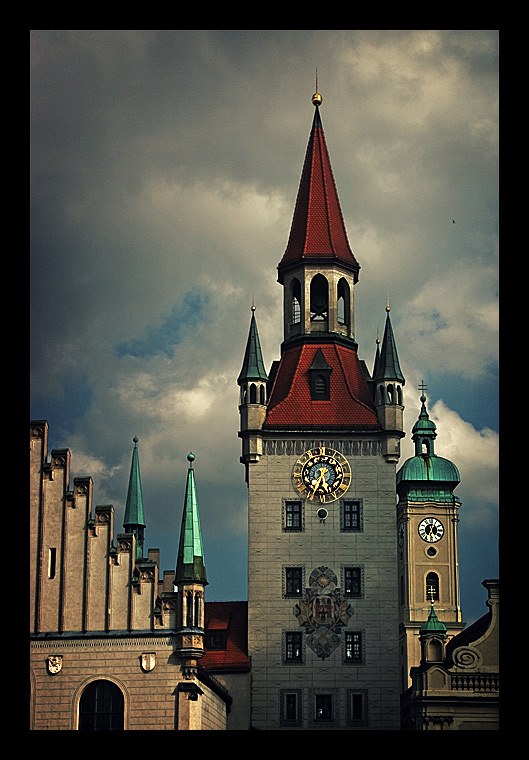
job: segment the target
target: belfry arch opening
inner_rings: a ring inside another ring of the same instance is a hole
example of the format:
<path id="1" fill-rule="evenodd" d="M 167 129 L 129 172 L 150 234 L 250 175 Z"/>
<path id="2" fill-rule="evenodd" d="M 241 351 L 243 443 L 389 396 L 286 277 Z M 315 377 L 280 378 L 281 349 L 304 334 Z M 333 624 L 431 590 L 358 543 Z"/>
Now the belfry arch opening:
<path id="1" fill-rule="evenodd" d="M 345 279 L 341 278 L 338 283 L 337 292 L 337 320 L 340 325 L 350 325 L 350 290 L 349 285 Z"/>
<path id="2" fill-rule="evenodd" d="M 301 286 L 300 281 L 296 278 L 294 278 L 291 283 L 290 287 L 291 295 L 291 324 L 298 324 L 301 320 Z"/>
<path id="3" fill-rule="evenodd" d="M 318 329 L 328 329 L 329 294 L 329 287 L 327 279 L 322 275 L 318 273 L 313 278 L 310 285 L 310 318 L 312 325 Z"/>

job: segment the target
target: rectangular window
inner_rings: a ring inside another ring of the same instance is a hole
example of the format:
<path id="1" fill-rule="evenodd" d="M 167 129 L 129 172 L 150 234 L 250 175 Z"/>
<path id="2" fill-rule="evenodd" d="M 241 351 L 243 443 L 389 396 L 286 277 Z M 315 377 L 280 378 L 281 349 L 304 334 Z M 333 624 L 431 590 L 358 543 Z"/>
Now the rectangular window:
<path id="1" fill-rule="evenodd" d="M 347 726 L 367 726 L 368 724 L 367 690 L 352 689 L 347 691 Z"/>
<path id="2" fill-rule="evenodd" d="M 341 517 L 341 528 L 343 532 L 357 532 L 362 530 L 362 500 L 345 500 L 342 502 Z"/>
<path id="3" fill-rule="evenodd" d="M 285 522 L 284 526 L 286 531 L 301 531 L 302 527 L 302 506 L 301 501 L 285 501 Z"/>
<path id="4" fill-rule="evenodd" d="M 345 631 L 345 658 L 346 662 L 362 662 L 362 634 L 359 632 Z"/>
<path id="5" fill-rule="evenodd" d="M 207 639 L 207 648 L 210 650 L 226 650 L 226 636 L 224 631 L 220 632 L 208 632 Z"/>
<path id="6" fill-rule="evenodd" d="M 302 595 L 302 583 L 303 567 L 287 567 L 285 570 L 285 597 L 298 597 Z"/>
<path id="7" fill-rule="evenodd" d="M 48 579 L 54 579 L 56 574 L 56 548 L 49 548 L 48 575 Z"/>
<path id="8" fill-rule="evenodd" d="M 281 704 L 280 705 L 280 724 L 286 726 L 301 726 L 301 689 L 295 689 L 293 690 L 282 690 L 280 693 Z"/>
<path id="9" fill-rule="evenodd" d="M 302 662 L 302 634 L 297 632 L 287 632 L 285 635 L 285 662 L 287 663 Z"/>
<path id="10" fill-rule="evenodd" d="M 330 721 L 333 719 L 332 702 L 332 695 L 328 694 L 315 694 L 315 721 Z"/>
<path id="11" fill-rule="evenodd" d="M 362 596 L 362 572 L 361 567 L 356 567 L 350 566 L 344 568 L 344 595 L 359 598 Z"/>

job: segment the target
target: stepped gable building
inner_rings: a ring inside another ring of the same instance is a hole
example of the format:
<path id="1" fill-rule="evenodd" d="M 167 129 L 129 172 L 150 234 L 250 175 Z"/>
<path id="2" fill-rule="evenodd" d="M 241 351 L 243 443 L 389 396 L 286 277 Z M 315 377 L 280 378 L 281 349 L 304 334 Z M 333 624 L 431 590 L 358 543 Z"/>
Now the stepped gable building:
<path id="1" fill-rule="evenodd" d="M 143 551 L 149 510 L 143 503 L 137 442 L 135 438 L 122 534 L 115 535 L 113 506 L 92 506 L 92 479 L 76 477 L 70 485 L 70 451 L 53 449 L 48 459 L 48 425 L 40 419 L 31 423 L 30 565 L 31 721 L 32 729 L 95 730 L 409 730 L 497 728 L 499 687 L 498 655 L 499 581 L 488 581 L 490 614 L 465 630 L 460 607 L 457 531 L 461 503 L 453 493 L 461 478 L 455 465 L 435 452 L 436 427 L 427 412 L 423 383 L 420 413 L 411 433 L 416 453 L 398 469 L 403 428 L 403 377 L 388 303 L 383 340 L 378 342 L 371 373 L 358 354 L 354 321 L 354 289 L 359 283 L 360 266 L 347 237 L 320 114 L 321 94 L 313 95 L 314 114 L 288 241 L 278 265 L 278 281 L 283 290 L 283 337 L 278 358 L 266 371 L 254 307 L 238 382 L 241 452 L 248 492 L 248 601 L 208 602 L 206 562 L 201 533 L 193 454 L 189 455 L 180 531 L 175 528 L 176 569 L 160 573 L 158 550 Z"/>
<path id="2" fill-rule="evenodd" d="M 247 729 L 244 705 L 248 703 L 249 664 L 244 645 L 244 602 L 235 609 L 208 613 L 203 599 L 207 582 L 193 466 L 194 456 L 190 453 L 179 542 L 175 529 L 176 570 L 159 574 L 159 550 L 142 551 L 145 526 L 137 438 L 134 445 L 123 530 L 114 537 L 114 507 L 92 505 L 92 479 L 76 477 L 70 486 L 70 453 L 67 449 L 47 452 L 48 426 L 45 421 L 33 421 L 30 426 L 30 537 L 30 658 L 31 728 L 38 730 L 222 730 L 237 726 L 239 712 Z M 220 660 L 213 638 L 219 624 L 231 657 Z M 241 698 L 233 714 L 231 690 Z M 213 630 L 208 631 L 205 617 L 209 618 Z"/>

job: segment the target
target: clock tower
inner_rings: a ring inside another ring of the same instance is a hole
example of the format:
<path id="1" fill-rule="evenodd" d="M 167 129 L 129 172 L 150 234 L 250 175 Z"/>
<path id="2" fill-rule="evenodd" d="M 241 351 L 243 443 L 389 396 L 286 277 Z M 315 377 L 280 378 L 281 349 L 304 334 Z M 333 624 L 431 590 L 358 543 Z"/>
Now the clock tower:
<path id="1" fill-rule="evenodd" d="M 401 682 L 403 692 L 411 684 L 410 668 L 418 666 L 421 659 L 420 630 L 433 605 L 450 638 L 462 630 L 460 602 L 457 531 L 460 502 L 453 492 L 460 481 L 458 469 L 452 462 L 435 454 L 434 443 L 437 436 L 436 426 L 429 417 L 426 407 L 426 396 L 420 395 L 421 411 L 411 432 L 416 454 L 405 462 L 397 474 L 397 491 L 398 497 L 397 514 L 399 585 Z M 425 387 L 423 383 L 420 388 L 424 393 Z"/>
<path id="2" fill-rule="evenodd" d="M 278 266 L 278 280 L 283 289 L 283 339 L 280 358 L 266 373 L 254 310 L 239 381 L 240 391 L 240 433 L 249 497 L 248 647 L 252 662 L 251 725 L 258 730 L 291 729 L 394 730 L 399 728 L 399 693 L 397 536 L 395 526 L 395 480 L 402 433 L 402 377 L 388 309 L 384 338 L 372 376 L 359 358 L 354 327 L 354 291 L 361 269 L 348 241 L 320 116 L 321 95 L 313 95 L 315 111 L 286 250 Z"/>

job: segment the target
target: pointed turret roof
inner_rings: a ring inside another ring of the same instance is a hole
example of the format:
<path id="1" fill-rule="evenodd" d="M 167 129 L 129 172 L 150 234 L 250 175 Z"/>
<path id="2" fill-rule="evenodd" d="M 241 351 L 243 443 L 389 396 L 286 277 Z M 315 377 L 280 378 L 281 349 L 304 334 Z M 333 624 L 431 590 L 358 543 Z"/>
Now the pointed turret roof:
<path id="1" fill-rule="evenodd" d="M 143 505 L 141 482 L 137 444 L 139 439 L 135 436 L 133 439 L 134 444 L 129 481 L 125 511 L 123 525 L 126 531 L 136 526 L 140 526 L 145 527 Z"/>
<path id="2" fill-rule="evenodd" d="M 281 270 L 287 266 L 301 261 L 326 262 L 338 261 L 354 271 L 356 281 L 360 267 L 349 245 L 319 111 L 321 96 L 317 93 L 312 97 L 315 108 L 313 122 L 300 182 L 288 245 L 278 268 L 281 276 Z"/>
<path id="3" fill-rule="evenodd" d="M 249 333 L 244 358 L 242 367 L 238 379 L 239 386 L 244 382 L 250 380 L 262 380 L 266 382 L 268 378 L 264 365 L 255 315 L 255 307 L 252 305 L 252 314 Z"/>
<path id="4" fill-rule="evenodd" d="M 390 308 L 388 304 L 386 308 L 387 315 L 384 334 L 380 351 L 376 356 L 373 380 L 395 380 L 404 384 L 405 380 L 400 367 L 395 340 L 390 318 Z"/>
<path id="5" fill-rule="evenodd" d="M 183 582 L 196 582 L 207 584 L 206 572 L 201 533 L 198 505 L 193 466 L 194 456 L 191 452 L 187 458 L 190 464 L 188 471 L 179 545 L 174 583 L 177 585 Z"/>

